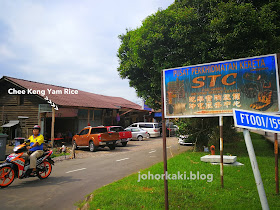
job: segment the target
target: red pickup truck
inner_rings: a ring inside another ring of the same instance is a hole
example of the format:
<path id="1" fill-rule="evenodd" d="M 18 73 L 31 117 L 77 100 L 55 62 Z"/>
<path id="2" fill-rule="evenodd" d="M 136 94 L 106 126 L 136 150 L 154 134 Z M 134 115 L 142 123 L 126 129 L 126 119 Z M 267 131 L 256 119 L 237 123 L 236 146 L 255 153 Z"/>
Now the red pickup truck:
<path id="1" fill-rule="evenodd" d="M 118 132 L 119 134 L 119 140 L 121 140 L 121 144 L 125 147 L 127 145 L 128 141 L 130 141 L 132 139 L 132 135 L 131 131 L 125 131 L 122 126 L 106 126 L 108 132 Z"/>

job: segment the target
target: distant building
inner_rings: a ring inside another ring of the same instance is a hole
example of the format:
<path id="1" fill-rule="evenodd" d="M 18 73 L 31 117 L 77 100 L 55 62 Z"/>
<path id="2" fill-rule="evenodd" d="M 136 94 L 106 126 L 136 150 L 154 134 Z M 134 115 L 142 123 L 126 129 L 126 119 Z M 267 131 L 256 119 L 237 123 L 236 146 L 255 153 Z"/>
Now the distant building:
<path id="1" fill-rule="evenodd" d="M 141 106 L 123 98 L 119 97 L 106 96 L 69 88 L 47 84 L 15 78 L 4 76 L 0 79 L 0 125 L 9 124 L 3 127 L 14 127 L 14 129 L 10 129 L 10 138 L 14 138 L 21 134 L 24 138 L 32 133 L 33 125 L 40 124 L 42 128 L 42 132 L 46 135 L 50 135 L 51 125 L 52 107 L 50 101 L 59 108 L 55 113 L 55 133 L 70 133 L 73 135 L 89 124 L 92 126 L 107 125 L 121 125 L 125 127 L 135 122 L 144 121 L 144 116 L 149 114 L 148 110 L 143 110 Z M 65 91 L 79 92 L 77 94 L 65 94 Z M 52 90 L 56 94 L 49 94 L 47 90 Z M 18 90 L 25 91 L 25 94 L 19 94 Z M 8 94 L 15 91 L 18 91 L 17 94 Z M 34 94 L 30 93 L 34 90 Z M 45 92 L 44 96 L 41 94 Z M 47 95 L 48 100 L 45 99 Z"/>

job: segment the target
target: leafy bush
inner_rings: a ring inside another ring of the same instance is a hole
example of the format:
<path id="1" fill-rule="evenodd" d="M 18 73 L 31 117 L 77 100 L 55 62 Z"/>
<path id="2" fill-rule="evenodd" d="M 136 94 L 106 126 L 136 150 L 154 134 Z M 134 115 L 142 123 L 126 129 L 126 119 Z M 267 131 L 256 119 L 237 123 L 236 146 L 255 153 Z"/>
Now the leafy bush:
<path id="1" fill-rule="evenodd" d="M 177 119 L 173 122 L 179 127 L 178 135 L 188 135 L 188 141 L 195 143 L 198 150 L 202 150 L 204 146 L 209 146 L 213 145 L 218 146 L 220 137 L 219 120 L 217 117 L 213 118 L 183 118 Z M 225 143 L 239 141 L 239 136 L 235 130 L 233 126 L 233 121 L 232 117 L 223 117 L 223 138 Z"/>

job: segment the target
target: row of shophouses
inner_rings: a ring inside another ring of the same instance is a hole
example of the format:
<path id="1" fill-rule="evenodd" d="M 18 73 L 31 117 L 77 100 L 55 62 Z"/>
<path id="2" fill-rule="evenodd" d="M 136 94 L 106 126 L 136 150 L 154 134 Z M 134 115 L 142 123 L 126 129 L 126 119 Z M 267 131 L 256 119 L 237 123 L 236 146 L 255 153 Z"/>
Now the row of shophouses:
<path id="1" fill-rule="evenodd" d="M 39 124 L 43 130 L 41 132 L 46 138 L 66 136 L 69 138 L 78 132 L 83 128 L 89 125 L 93 126 L 108 125 L 119 125 L 126 127 L 135 122 L 148 121 L 153 121 L 153 115 L 150 110 L 144 109 L 144 107 L 123 98 L 119 97 L 106 96 L 78 90 L 47 84 L 4 76 L 0 80 L 0 124 L 2 131 L 9 134 L 9 138 L 22 137 L 26 138 L 31 135 L 33 126 Z"/>

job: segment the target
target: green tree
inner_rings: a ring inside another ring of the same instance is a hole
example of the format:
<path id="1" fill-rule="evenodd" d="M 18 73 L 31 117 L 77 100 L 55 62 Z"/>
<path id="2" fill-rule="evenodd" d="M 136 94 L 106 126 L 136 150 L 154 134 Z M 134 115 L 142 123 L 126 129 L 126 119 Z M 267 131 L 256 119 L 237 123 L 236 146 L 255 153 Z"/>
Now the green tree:
<path id="1" fill-rule="evenodd" d="M 192 26 L 199 25 L 199 19 L 194 9 L 192 8 L 178 7 L 174 10 L 173 7 L 169 7 L 167 10 L 159 11 L 145 19 L 141 27 L 135 30 L 127 31 L 125 35 L 120 35 L 121 43 L 118 53 L 120 64 L 118 70 L 122 78 L 128 78 L 131 86 L 135 88 L 139 97 L 144 98 L 147 102 L 148 105 L 156 109 L 160 108 L 161 90 L 161 70 L 167 68 L 198 63 L 202 63 L 201 54 L 207 52 L 207 43 L 203 33 L 201 33 L 202 26 L 194 27 Z M 205 39 L 204 43 L 201 42 Z"/>
<path id="2" fill-rule="evenodd" d="M 161 90 L 161 70 L 181 66 L 212 62 L 217 61 L 258 55 L 279 52 L 280 46 L 280 0 L 271 1 L 265 0 L 252 1 L 238 0 L 234 1 L 204 0 L 177 0 L 165 10 L 160 10 L 156 13 L 151 15 L 145 19 L 139 28 L 132 30 L 127 30 L 125 34 L 118 36 L 121 40 L 121 45 L 118 51 L 119 65 L 118 70 L 121 77 L 129 79 L 130 86 L 135 88 L 139 97 L 141 97 L 147 101 L 148 105 L 154 108 L 160 108 Z"/>
<path id="3" fill-rule="evenodd" d="M 246 4 L 246 1 L 234 1 L 220 2 L 216 7 L 212 9 L 210 16 L 209 28 L 212 36 L 212 48 L 210 52 L 210 61 L 217 60 L 225 60 L 266 54 L 279 52 L 280 46 L 280 22 L 278 21 L 280 18 L 280 1 L 248 1 Z"/>
<path id="4" fill-rule="evenodd" d="M 147 17 L 139 28 L 131 30 L 127 30 L 125 34 L 120 35 L 121 45 L 118 51 L 119 64 L 118 71 L 121 77 L 129 79 L 130 86 L 135 88 L 139 97 L 144 98 L 149 106 L 156 109 L 161 108 L 161 71 L 165 69 L 177 67 L 245 57 L 276 53 L 280 51 L 280 0 L 228 0 L 224 1 L 218 0 L 177 0 L 165 10 L 160 10 L 153 14 Z M 210 137 L 217 128 L 217 123 L 213 121 L 209 124 L 209 128 L 205 135 Z M 185 122 L 189 125 L 198 125 L 201 119 L 183 119 L 180 121 Z M 195 133 L 194 129 L 189 127 L 188 132 Z"/>

